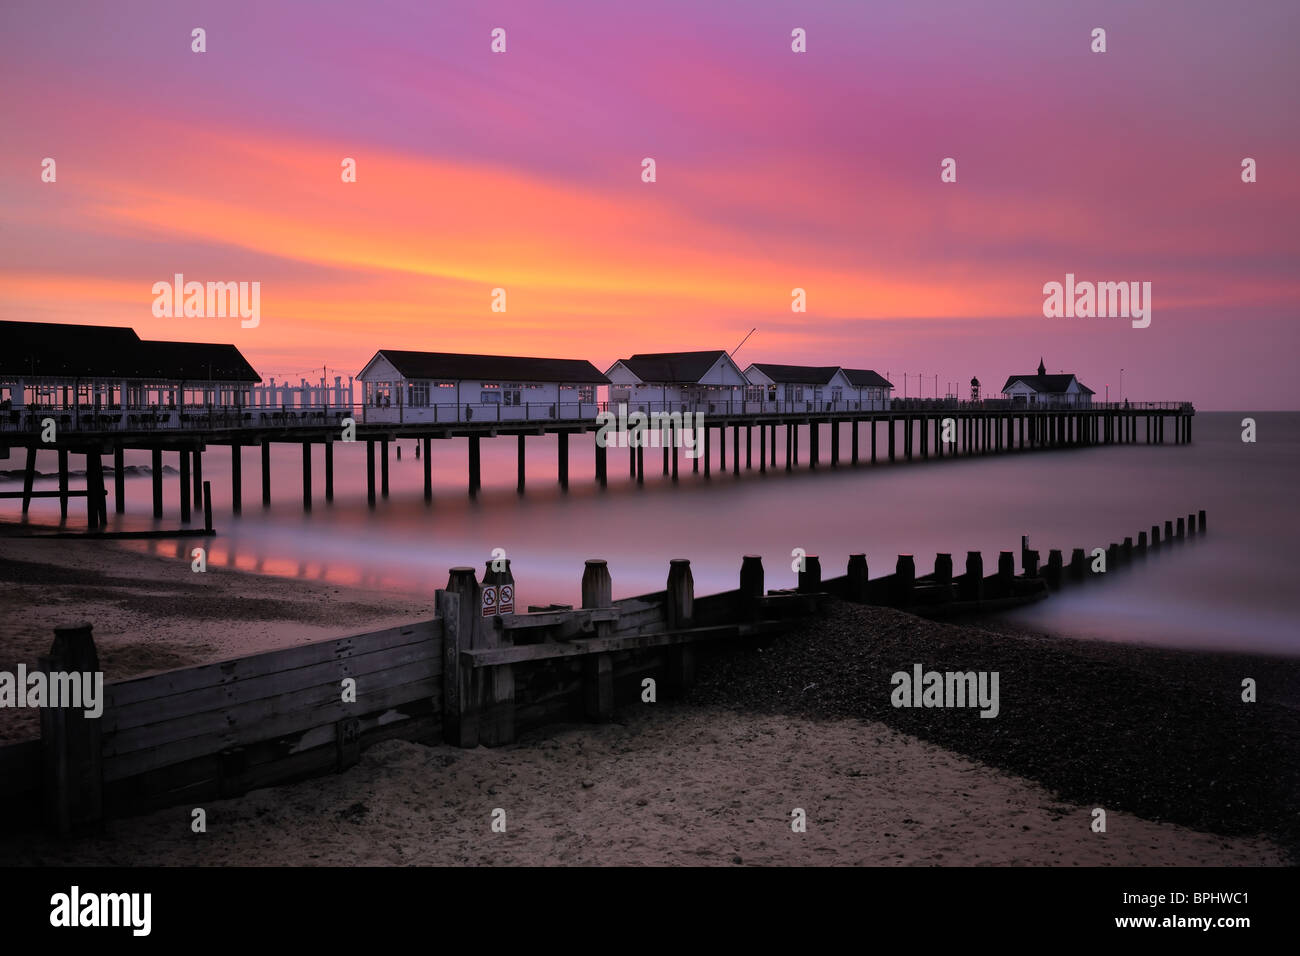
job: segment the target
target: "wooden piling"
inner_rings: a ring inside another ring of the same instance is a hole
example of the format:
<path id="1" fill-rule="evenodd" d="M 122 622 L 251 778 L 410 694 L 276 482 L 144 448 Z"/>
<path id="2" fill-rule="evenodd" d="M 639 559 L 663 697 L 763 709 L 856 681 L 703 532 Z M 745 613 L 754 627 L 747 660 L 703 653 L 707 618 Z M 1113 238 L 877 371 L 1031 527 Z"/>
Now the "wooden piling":
<path id="1" fill-rule="evenodd" d="M 83 689 L 82 706 L 42 707 L 39 712 L 41 733 L 40 741 L 43 782 L 42 801 L 48 828 L 60 837 L 89 834 L 99 831 L 103 820 L 103 756 L 101 719 L 87 716 Z M 84 682 L 101 673 L 90 622 L 55 628 L 55 636 L 49 654 L 40 656 L 38 667 L 47 675 L 58 673 L 79 675 Z"/>
<path id="2" fill-rule="evenodd" d="M 1174 526 L 1172 520 L 1166 520 L 1164 523 L 1164 541 L 1168 543 L 1172 542 L 1174 538 Z"/>
<path id="3" fill-rule="evenodd" d="M 915 579 L 915 565 L 913 556 L 909 554 L 899 554 L 897 558 L 894 586 L 894 600 L 897 607 L 904 608 L 911 606 Z"/>
<path id="4" fill-rule="evenodd" d="M 387 499 L 389 496 L 389 442 L 386 438 L 381 440 L 380 449 L 380 493 L 383 498 Z"/>
<path id="5" fill-rule="evenodd" d="M 87 522 L 93 528 L 105 528 L 107 523 L 106 491 L 103 472 L 102 455 L 96 448 L 87 458 L 88 518 L 94 517 Z"/>
<path id="6" fill-rule="evenodd" d="M 376 503 L 376 482 L 375 469 L 376 465 L 375 446 L 375 441 L 367 439 L 367 497 L 368 505 L 373 508 Z"/>
<path id="7" fill-rule="evenodd" d="M 868 596 L 868 563 L 865 553 L 855 553 L 849 555 L 847 570 L 847 598 L 852 601 L 865 602 Z"/>
<path id="8" fill-rule="evenodd" d="M 1206 531 L 1206 510 L 1201 509 L 1198 513 L 1198 527 L 1199 533 L 1204 534 Z"/>
<path id="9" fill-rule="evenodd" d="M 797 592 L 802 593 L 818 593 L 821 589 L 821 569 L 819 555 L 806 554 L 802 559 L 802 567 L 797 573 Z"/>
<path id="10" fill-rule="evenodd" d="M 423 453 L 423 495 L 426 502 L 432 501 L 431 439 L 427 437 L 422 439 Z"/>
<path id="11" fill-rule="evenodd" d="M 312 465 L 311 454 L 311 441 L 303 441 L 302 446 L 302 470 L 303 498 L 302 502 L 304 511 L 311 511 L 312 503 L 311 470 Z"/>
<path id="12" fill-rule="evenodd" d="M 599 721 L 609 720 L 614 712 L 613 656 L 609 653 L 587 654 L 583 659 L 583 686 L 585 711 L 588 719 Z M 586 561 L 581 584 L 582 608 L 607 608 L 612 606 L 612 580 L 605 560 L 591 559 Z M 609 628 L 609 622 L 601 622 L 596 625 L 598 638 L 607 635 Z"/>
<path id="13" fill-rule="evenodd" d="M 755 620 L 759 615 L 759 604 L 764 592 L 764 573 L 761 555 L 743 555 L 739 579 L 740 602 L 742 619 Z M 760 433 L 764 430 L 760 426 Z"/>
<path id="14" fill-rule="evenodd" d="M 22 505 L 22 511 L 24 515 L 28 513 L 33 487 L 37 449 L 34 445 L 26 448 L 26 459 L 24 473 L 24 483 Z"/>
<path id="15" fill-rule="evenodd" d="M 325 471 L 325 499 L 328 503 L 332 503 L 334 496 L 334 457 L 333 448 L 334 440 L 330 437 L 326 437 L 324 441 Z"/>
<path id="16" fill-rule="evenodd" d="M 468 437 L 468 480 L 469 492 L 471 496 L 477 495 L 481 487 L 480 435 L 473 434 Z"/>
<path id="17" fill-rule="evenodd" d="M 517 437 L 517 492 L 522 494 L 525 490 L 526 482 L 526 464 L 525 435 L 521 433 Z"/>
<path id="18" fill-rule="evenodd" d="M 733 437 L 733 453 L 732 457 L 733 465 L 733 475 L 738 476 L 740 472 L 740 457 L 739 434 L 740 426 L 734 423 L 732 427 Z"/>
<path id="19" fill-rule="evenodd" d="M 1153 550 L 1159 547 L 1161 540 L 1161 535 L 1159 525 L 1152 525 L 1150 531 L 1150 546 Z"/>
<path id="20" fill-rule="evenodd" d="M 471 748 L 478 745 L 477 711 L 471 704 L 471 681 L 473 671 L 461 663 L 461 652 L 473 648 L 473 631 L 479 616 L 480 599 L 474 569 L 469 567 L 458 567 L 450 569 L 447 587 L 435 593 L 437 618 L 443 623 L 443 703 L 442 726 L 445 742 L 453 746 Z"/>
<path id="21" fill-rule="evenodd" d="M 1088 571 L 1088 563 L 1086 551 L 1082 548 L 1076 548 L 1072 550 L 1072 556 L 1069 568 L 1069 575 L 1072 580 L 1081 581 L 1086 578 Z"/>
<path id="22" fill-rule="evenodd" d="M 1185 519 L 1181 516 L 1177 518 L 1176 531 L 1176 538 L 1180 540 L 1185 538 Z"/>
<path id="23" fill-rule="evenodd" d="M 233 441 L 230 447 L 231 461 L 231 478 L 232 510 L 233 514 L 240 514 L 242 510 L 242 445 Z"/>
<path id="24" fill-rule="evenodd" d="M 202 507 L 202 487 L 203 483 L 202 472 L 202 445 L 193 449 L 193 466 L 192 470 L 193 490 L 193 505 L 196 510 Z"/>
<path id="25" fill-rule="evenodd" d="M 113 450 L 114 492 L 115 505 L 114 509 L 116 513 L 121 514 L 125 512 L 125 477 L 124 450 L 121 445 L 116 445 Z"/>
<path id="26" fill-rule="evenodd" d="M 183 449 L 178 453 L 179 463 L 179 489 L 180 519 L 182 523 L 188 523 L 191 519 L 190 463 L 190 456 L 189 451 Z"/>
<path id="27" fill-rule="evenodd" d="M 210 535 L 213 533 L 211 486 L 209 481 L 205 480 L 203 484 L 203 505 L 205 529 L 206 533 Z"/>
<path id="28" fill-rule="evenodd" d="M 668 631 L 689 629 L 693 623 L 694 584 L 689 559 L 671 559 L 666 588 L 666 622 Z M 668 693 L 676 695 L 684 693 L 694 682 L 694 650 L 690 644 L 685 643 L 666 647 L 665 685 Z"/>
<path id="29" fill-rule="evenodd" d="M 1044 571 L 1044 577 L 1051 589 L 1055 590 L 1061 588 L 1063 573 L 1063 555 L 1061 549 L 1050 549 L 1047 564 Z"/>
<path id="30" fill-rule="evenodd" d="M 951 586 L 953 578 L 953 562 L 951 553 L 936 553 L 933 575 L 935 582 L 941 586 Z"/>
<path id="31" fill-rule="evenodd" d="M 162 450 L 154 447 L 151 451 L 151 469 L 153 500 L 153 518 L 161 518 L 163 513 L 162 492 L 162 479 L 163 475 L 162 462 Z"/>
<path id="32" fill-rule="evenodd" d="M 760 444 L 759 463 L 760 473 L 765 473 L 767 468 L 767 427 L 763 425 L 759 425 Z"/>
<path id="33" fill-rule="evenodd" d="M 1191 537 L 1196 535 L 1197 516 L 1193 513 L 1189 513 L 1187 520 L 1188 536 Z"/>
<path id="34" fill-rule="evenodd" d="M 1025 578 L 1034 578 L 1038 577 L 1039 567 L 1039 552 L 1036 550 L 1027 550 L 1024 555 L 1024 567 L 1023 569 Z"/>
<path id="35" fill-rule="evenodd" d="M 984 583 L 982 552 L 978 551 L 968 551 L 966 561 L 966 570 L 960 590 L 962 598 L 966 600 L 983 600 Z"/>
<path id="36" fill-rule="evenodd" d="M 999 554 L 998 569 L 997 576 L 999 585 L 1005 589 L 1005 593 L 1009 593 L 1011 588 L 1011 583 L 1014 577 L 1014 570 L 1015 566 L 1013 553 L 1009 551 L 1001 551 Z"/>
<path id="37" fill-rule="evenodd" d="M 594 458 L 595 476 L 599 487 L 607 487 L 607 447 L 605 442 L 599 438 L 598 431 L 594 440 Z"/>
<path id="38" fill-rule="evenodd" d="M 261 464 L 262 498 L 263 506 L 268 507 L 271 503 L 271 479 L 270 446 L 269 441 L 263 440 L 261 444 Z"/>
<path id="39" fill-rule="evenodd" d="M 58 482 L 60 513 L 61 520 L 67 520 L 69 498 L 68 497 L 69 483 L 68 453 L 66 449 L 61 448 L 57 450 L 58 472 Z"/>

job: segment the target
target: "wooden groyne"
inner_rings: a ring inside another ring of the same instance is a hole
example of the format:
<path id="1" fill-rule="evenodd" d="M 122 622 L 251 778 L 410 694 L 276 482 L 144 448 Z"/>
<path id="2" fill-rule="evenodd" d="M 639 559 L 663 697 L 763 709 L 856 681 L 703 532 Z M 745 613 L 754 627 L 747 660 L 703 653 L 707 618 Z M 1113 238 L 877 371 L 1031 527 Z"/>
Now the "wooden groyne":
<path id="1" fill-rule="evenodd" d="M 619 705 L 679 696 L 693 684 L 697 655 L 784 632 L 815 615 L 828 595 L 905 609 L 927 616 L 998 609 L 1041 598 L 1057 588 L 1097 576 L 1095 554 L 1076 548 L 1068 565 L 1057 550 L 1041 565 L 1038 553 L 1022 546 L 1020 575 L 1015 573 L 1013 552 L 1001 552 L 996 572 L 985 576 L 980 553 L 968 552 L 964 574 L 954 575 L 951 554 L 938 554 L 933 573 L 918 577 L 912 555 L 899 555 L 893 574 L 871 579 L 864 554 L 850 555 L 845 575 L 824 580 L 818 556 L 805 555 L 795 588 L 767 590 L 761 557 L 744 556 L 736 589 L 697 597 L 689 560 L 671 560 L 663 591 L 616 599 L 606 561 L 587 560 L 581 582 L 581 605 L 531 606 L 521 614 L 514 607 L 514 580 L 507 560 L 488 563 L 481 581 L 470 567 L 452 568 L 446 586 L 434 593 L 435 616 L 408 625 L 105 684 L 103 715 L 96 719 L 75 708 L 43 708 L 40 738 L 0 748 L 0 819 L 25 827 L 37 816 L 59 834 L 94 832 L 105 819 L 176 805 L 194 805 L 349 767 L 364 749 L 384 740 L 441 741 L 460 747 L 511 744 L 521 731 L 558 720 L 608 720 Z M 1166 524 L 1102 549 L 1107 573 L 1161 546 L 1205 532 L 1205 511 Z M 39 663 L 44 673 L 99 671 L 92 626 L 88 623 L 57 629 L 51 653 Z"/>

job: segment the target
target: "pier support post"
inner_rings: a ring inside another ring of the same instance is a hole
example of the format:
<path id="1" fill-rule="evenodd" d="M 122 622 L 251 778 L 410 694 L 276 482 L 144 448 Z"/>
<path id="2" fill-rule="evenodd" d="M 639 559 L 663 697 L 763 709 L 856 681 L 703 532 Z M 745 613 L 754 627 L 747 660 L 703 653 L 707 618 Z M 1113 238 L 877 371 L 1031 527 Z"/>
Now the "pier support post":
<path id="1" fill-rule="evenodd" d="M 832 468 L 837 468 L 839 463 L 840 425 L 838 420 L 830 418 L 829 423 L 831 440 L 830 463 Z"/>
<path id="2" fill-rule="evenodd" d="M 711 428 L 706 424 L 703 429 L 704 444 L 702 456 L 704 463 L 704 474 L 706 478 L 710 476 L 711 472 L 710 450 L 711 440 Z M 698 472 L 698 458 L 696 462 Z"/>
<path id="3" fill-rule="evenodd" d="M 468 481 L 469 493 L 472 497 L 479 492 L 481 485 L 480 440 L 480 435 L 473 434 L 468 437 Z M 477 613 L 475 610 L 469 613 Z"/>
<path id="4" fill-rule="evenodd" d="M 666 621 L 668 631 L 689 629 L 693 624 L 694 583 L 688 559 L 671 559 L 666 588 Z M 665 684 L 669 695 L 681 695 L 694 684 L 694 650 L 690 643 L 666 646 Z"/>
<path id="5" fill-rule="evenodd" d="M 367 497 L 368 505 L 373 508 L 376 503 L 376 485 L 375 468 L 376 464 L 375 455 L 375 441 L 368 439 L 366 443 L 367 447 Z"/>
<path id="6" fill-rule="evenodd" d="M 525 435 L 521 433 L 517 437 L 517 492 L 521 494 L 525 492 L 526 478 L 526 466 Z"/>
<path id="7" fill-rule="evenodd" d="M 670 428 L 671 454 L 671 477 L 674 482 L 678 480 L 679 458 L 679 447 L 682 440 L 681 436 L 683 431 L 680 426 L 675 425 Z"/>
<path id="8" fill-rule="evenodd" d="M 180 518 L 182 523 L 187 523 L 191 520 L 190 473 L 190 451 L 182 449 L 179 453 L 179 490 Z"/>
<path id="9" fill-rule="evenodd" d="M 794 423 L 791 427 L 793 438 L 792 447 L 794 464 L 797 468 L 799 461 L 799 432 L 798 423 Z"/>
<path id="10" fill-rule="evenodd" d="M 558 475 L 560 487 L 564 489 L 568 489 L 569 477 L 569 451 L 568 444 L 569 432 L 560 430 L 557 434 L 558 458 Z"/>
<path id="11" fill-rule="evenodd" d="M 24 471 L 24 483 L 22 505 L 22 514 L 27 514 L 29 510 L 34 478 L 37 448 L 33 444 L 26 449 L 26 459 Z"/>
<path id="12" fill-rule="evenodd" d="M 777 464 L 777 441 L 776 436 L 777 432 L 777 428 L 776 424 L 770 424 L 770 452 L 771 458 L 770 463 L 771 467 L 775 468 Z"/>
<path id="13" fill-rule="evenodd" d="M 386 438 L 381 440 L 381 446 L 380 450 L 381 454 L 380 467 L 381 478 L 380 483 L 380 493 L 383 498 L 387 499 L 389 496 L 389 440 Z"/>
<path id="14" fill-rule="evenodd" d="M 607 448 L 605 442 L 599 438 L 599 432 L 593 432 L 594 438 L 595 477 L 600 487 L 607 487 Z"/>
<path id="15" fill-rule="evenodd" d="M 740 472 L 740 447 L 739 449 L 740 427 L 738 424 L 733 424 L 732 429 L 733 447 L 732 464 L 733 475 L 738 476 Z"/>
<path id="16" fill-rule="evenodd" d="M 113 450 L 114 491 L 115 505 L 114 511 L 119 514 L 124 513 L 125 507 L 124 494 L 125 490 L 124 457 L 124 451 L 122 445 L 116 445 Z"/>
<path id="17" fill-rule="evenodd" d="M 240 514 L 242 510 L 242 445 L 233 441 L 230 447 L 231 461 L 231 476 L 232 510 L 233 514 Z"/>
<path id="18" fill-rule="evenodd" d="M 193 481 L 193 504 L 195 509 L 202 508 L 202 489 L 203 485 L 202 472 L 202 452 L 201 447 L 193 449 L 193 469 L 192 473 Z"/>
<path id="19" fill-rule="evenodd" d="M 819 466 L 820 450 L 820 423 L 814 420 L 809 422 L 809 465 L 810 469 L 814 470 Z"/>
<path id="20" fill-rule="evenodd" d="M 311 470 L 312 465 L 310 441 L 303 441 L 302 446 L 302 471 L 303 493 L 303 511 L 310 511 L 312 507 Z"/>
<path id="21" fill-rule="evenodd" d="M 40 707 L 40 741 L 42 772 L 42 801 L 49 830 L 61 837 L 94 833 L 101 828 L 103 817 L 103 782 L 102 721 L 86 716 L 84 706 Z M 55 637 L 49 653 L 39 658 L 38 667 L 46 674 L 62 673 L 95 674 L 100 672 L 99 660 L 89 622 L 55 628 Z"/>
<path id="22" fill-rule="evenodd" d="M 785 470 L 788 472 L 792 470 L 792 452 L 793 428 L 790 424 L 786 424 L 785 429 L 786 446 L 785 451 Z"/>
<path id="23" fill-rule="evenodd" d="M 748 424 L 745 427 L 746 457 L 746 461 L 745 466 L 746 470 L 752 470 L 752 426 Z"/>
<path id="24" fill-rule="evenodd" d="M 645 444 L 647 433 L 644 429 L 639 432 L 639 439 L 635 451 L 636 480 L 639 485 L 644 483 L 644 458 Z M 566 466 L 566 475 L 567 473 L 567 464 Z"/>
<path id="25" fill-rule="evenodd" d="M 205 532 L 209 535 L 213 534 L 212 506 L 210 482 L 205 480 L 203 484 L 203 502 L 204 522 Z"/>
<path id="26" fill-rule="evenodd" d="M 423 462 L 423 495 L 426 502 L 432 501 L 431 438 L 426 437 L 422 439 Z"/>
<path id="27" fill-rule="evenodd" d="M 162 452 L 160 448 L 152 448 L 151 453 L 152 501 L 154 518 L 161 518 L 163 513 L 162 488 Z"/>
<path id="28" fill-rule="evenodd" d="M 850 421 L 851 433 L 851 464 L 856 466 L 859 462 L 859 421 L 855 419 Z"/>
<path id="29" fill-rule="evenodd" d="M 726 429 L 725 425 L 718 425 L 718 438 L 719 460 L 718 465 L 720 473 L 725 473 L 726 469 Z"/>
<path id="30" fill-rule="evenodd" d="M 262 500 L 264 507 L 269 507 L 271 503 L 271 479 L 270 442 L 264 439 L 261 443 L 261 466 Z"/>
<path id="31" fill-rule="evenodd" d="M 1200 534 L 1206 534 L 1206 524 L 1207 520 L 1206 515 L 1206 510 L 1203 509 L 1198 511 L 1198 530 Z"/>
<path id="32" fill-rule="evenodd" d="M 874 465 L 877 461 L 877 421 L 874 417 L 870 420 L 871 436 L 871 463 Z"/>
<path id="33" fill-rule="evenodd" d="M 760 473 L 765 473 L 767 468 L 767 440 L 768 428 L 764 425 L 759 425 L 758 427 L 760 438 L 760 448 L 759 463 Z"/>
<path id="34" fill-rule="evenodd" d="M 888 420 L 888 458 L 892 464 L 895 460 L 895 419 L 891 416 Z"/>
<path id="35" fill-rule="evenodd" d="M 69 469 L 68 464 L 68 453 L 66 449 L 61 448 L 57 450 L 58 472 L 58 481 L 60 514 L 61 520 L 66 521 L 68 512 Z"/>
<path id="36" fill-rule="evenodd" d="M 327 436 L 324 441 L 325 471 L 325 499 L 328 503 L 332 503 L 334 496 L 334 464 L 333 439 Z"/>

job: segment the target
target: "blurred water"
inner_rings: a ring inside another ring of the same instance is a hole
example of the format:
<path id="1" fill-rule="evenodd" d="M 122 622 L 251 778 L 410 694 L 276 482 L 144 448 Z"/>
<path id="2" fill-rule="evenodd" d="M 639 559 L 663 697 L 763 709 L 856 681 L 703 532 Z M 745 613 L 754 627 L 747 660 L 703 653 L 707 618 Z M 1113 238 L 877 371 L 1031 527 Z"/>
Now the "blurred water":
<path id="1" fill-rule="evenodd" d="M 244 515 L 229 514 L 229 449 L 213 446 L 204 454 L 204 476 L 212 481 L 218 536 L 211 542 L 209 564 L 430 595 L 445 582 L 449 566 L 468 564 L 480 569 L 496 547 L 511 557 L 519 604 L 577 603 L 584 558 L 608 559 L 617 597 L 663 588 L 670 557 L 690 557 L 698 594 L 734 588 L 742 554 L 762 554 L 768 587 L 793 585 L 792 548 L 820 554 L 825 576 L 841 574 L 849 552 L 866 551 L 872 576 L 892 572 L 898 552 L 917 554 L 918 573 L 929 572 L 935 551 L 951 552 L 959 572 L 967 550 L 981 550 L 990 572 L 1001 549 L 1018 552 L 1021 533 L 1045 559 L 1049 549 L 1096 548 L 1202 508 L 1208 511 L 1209 535 L 1089 586 L 1015 613 L 1013 620 L 1056 633 L 1185 647 L 1260 650 L 1300 654 L 1300 592 L 1284 576 L 1300 525 L 1293 499 L 1300 448 L 1300 413 L 1257 413 L 1259 442 L 1240 441 L 1242 413 L 1198 414 L 1192 446 L 1126 446 L 830 469 L 828 426 L 823 426 L 821 470 L 809 474 L 805 430 L 799 471 L 784 472 L 784 432 L 777 430 L 781 465 L 762 476 L 757 472 L 758 434 L 753 435 L 755 470 L 732 476 L 730 434 L 727 467 L 706 481 L 682 454 L 678 485 L 661 475 L 661 451 L 647 448 L 645 486 L 629 480 L 626 450 L 609 450 L 609 488 L 596 488 L 590 435 L 570 439 L 570 491 L 557 488 L 555 437 L 529 437 L 527 494 L 515 493 L 515 439 L 483 441 L 483 491 L 475 501 L 466 496 L 466 442 L 433 442 L 434 503 L 422 501 L 422 467 L 409 440 L 390 462 L 391 495 L 371 511 L 365 501 L 365 443 L 335 445 L 335 502 L 325 505 L 323 449 L 314 449 L 314 511 L 301 512 L 301 447 L 273 446 L 273 507 L 261 507 L 259 454 L 246 448 L 243 459 Z M 110 515 L 110 528 L 152 528 L 150 479 L 134 475 L 126 480 L 127 515 Z M 185 560 L 193 540 L 131 542 L 130 546 Z M 167 474 L 163 527 L 178 527 L 177 475 Z M 58 523 L 57 500 L 33 501 L 32 522 Z M 84 528 L 84 503 L 73 501 L 70 526 Z M 0 516 L 17 518 L 19 502 L 0 502 Z M 127 465 L 148 466 L 148 453 L 129 453 Z M 41 453 L 38 469 L 54 471 L 54 453 Z M 848 426 L 842 426 L 841 459 L 848 461 Z M 861 455 L 869 460 L 869 438 L 863 425 Z M 22 467 L 17 452 L 6 467 Z"/>

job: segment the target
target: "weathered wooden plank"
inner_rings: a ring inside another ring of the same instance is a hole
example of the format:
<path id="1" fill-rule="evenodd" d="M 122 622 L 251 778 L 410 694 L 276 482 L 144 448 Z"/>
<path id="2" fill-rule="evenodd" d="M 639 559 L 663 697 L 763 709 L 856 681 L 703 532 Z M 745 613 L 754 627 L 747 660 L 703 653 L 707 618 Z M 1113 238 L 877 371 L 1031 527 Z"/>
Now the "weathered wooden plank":
<path id="1" fill-rule="evenodd" d="M 494 626 L 499 630 L 507 631 L 573 625 L 585 627 L 594 622 L 615 621 L 619 619 L 620 611 L 615 608 L 593 609 L 496 616 L 493 620 Z"/>
<path id="2" fill-rule="evenodd" d="M 659 633 L 601 638 L 578 639 L 567 643 L 550 643 L 519 646 L 514 648 L 461 650 L 461 659 L 469 666 L 477 668 L 529 661 L 534 661 L 624 650 L 685 644 L 701 640 L 746 636 L 767 632 L 769 627 L 759 624 L 731 624 Z"/>
<path id="3" fill-rule="evenodd" d="M 337 698 L 310 710 L 297 710 L 289 714 L 275 716 L 248 726 L 241 726 L 226 734 L 211 733 L 175 741 L 158 746 L 105 757 L 105 780 L 115 780 L 229 748 L 281 737 L 363 713 L 384 710 L 420 700 L 436 700 L 439 692 L 438 679 L 426 679 L 375 691 L 366 695 L 363 703 L 345 704 Z"/>
<path id="4" fill-rule="evenodd" d="M 306 644 L 299 646 L 196 667 L 185 668 L 108 684 L 105 689 L 108 706 L 118 707 L 144 700 L 184 693 L 203 688 L 372 652 L 435 637 L 434 621 L 428 620 L 368 633 Z"/>
<path id="5" fill-rule="evenodd" d="M 254 734 L 245 741 L 267 739 L 263 729 L 271 718 L 287 718 L 298 713 L 311 711 L 332 701 L 341 701 L 342 694 L 339 681 L 326 680 L 307 687 L 234 705 L 151 722 L 105 734 L 103 749 L 105 754 L 116 756 L 136 750 L 157 747 L 189 738 L 216 735 L 224 739 Z M 441 661 L 425 658 L 371 673 L 358 680 L 356 704 L 342 704 L 350 716 L 374 711 L 369 700 L 374 694 L 392 687 L 423 680 L 434 683 L 440 675 Z M 301 729 L 312 727 L 311 723 L 304 723 Z"/>
<path id="6" fill-rule="evenodd" d="M 404 664 L 429 659 L 436 660 L 439 674 L 441 669 L 441 650 L 436 641 L 422 641 L 262 676 L 249 678 L 183 694 L 148 700 L 106 710 L 102 720 L 105 732 L 118 731 L 172 719 L 192 716 L 207 711 L 224 710 L 233 706 L 333 682 L 335 686 L 345 677 L 360 678 Z"/>

